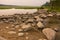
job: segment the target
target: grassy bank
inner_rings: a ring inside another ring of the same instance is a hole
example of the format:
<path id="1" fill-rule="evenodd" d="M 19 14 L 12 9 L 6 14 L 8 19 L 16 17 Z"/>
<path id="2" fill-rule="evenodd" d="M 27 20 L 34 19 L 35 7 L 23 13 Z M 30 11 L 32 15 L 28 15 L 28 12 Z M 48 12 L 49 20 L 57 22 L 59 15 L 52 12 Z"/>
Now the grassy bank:
<path id="1" fill-rule="evenodd" d="M 13 8 L 18 9 L 39 9 L 41 7 L 37 7 L 29 6 L 0 6 L 0 9 L 9 9 Z"/>

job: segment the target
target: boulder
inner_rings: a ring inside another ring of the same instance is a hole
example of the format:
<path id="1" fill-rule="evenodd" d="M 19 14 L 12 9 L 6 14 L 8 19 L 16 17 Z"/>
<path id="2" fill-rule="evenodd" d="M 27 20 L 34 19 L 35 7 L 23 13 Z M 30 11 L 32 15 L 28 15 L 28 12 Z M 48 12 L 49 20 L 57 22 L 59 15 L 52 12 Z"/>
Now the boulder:
<path id="1" fill-rule="evenodd" d="M 32 26 L 30 25 L 32 24 L 22 24 L 21 28 L 25 31 L 26 31 L 30 30 Z"/>
<path id="2" fill-rule="evenodd" d="M 42 30 L 42 31 L 47 38 L 49 40 L 55 40 L 55 38 L 56 32 L 50 28 L 46 28 Z"/>
<path id="3" fill-rule="evenodd" d="M 34 16 L 35 19 L 36 17 L 36 21 L 43 21 L 43 19 L 38 16 Z"/>
<path id="4" fill-rule="evenodd" d="M 44 28 L 45 27 L 42 22 L 38 22 L 37 24 L 38 28 Z"/>

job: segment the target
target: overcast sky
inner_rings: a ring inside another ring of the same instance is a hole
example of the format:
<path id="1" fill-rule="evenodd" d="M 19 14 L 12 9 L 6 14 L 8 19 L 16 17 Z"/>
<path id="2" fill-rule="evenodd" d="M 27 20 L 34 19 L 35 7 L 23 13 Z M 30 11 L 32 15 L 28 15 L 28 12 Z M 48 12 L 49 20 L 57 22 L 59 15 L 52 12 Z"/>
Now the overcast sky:
<path id="1" fill-rule="evenodd" d="M 4 4 L 11 5 L 17 5 L 28 6 L 39 6 L 45 3 L 51 1 L 49 0 L 0 0 L 0 4 Z"/>

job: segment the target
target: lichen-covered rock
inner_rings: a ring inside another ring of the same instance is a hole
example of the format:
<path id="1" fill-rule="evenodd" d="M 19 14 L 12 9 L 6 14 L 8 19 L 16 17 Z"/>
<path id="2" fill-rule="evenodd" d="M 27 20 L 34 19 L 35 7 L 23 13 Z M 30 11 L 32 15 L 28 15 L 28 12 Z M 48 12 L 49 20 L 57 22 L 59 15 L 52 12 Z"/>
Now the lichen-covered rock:
<path id="1" fill-rule="evenodd" d="M 49 40 L 55 40 L 55 38 L 56 32 L 50 28 L 44 28 L 46 29 L 42 29 L 44 30 L 42 31 L 47 38 Z"/>

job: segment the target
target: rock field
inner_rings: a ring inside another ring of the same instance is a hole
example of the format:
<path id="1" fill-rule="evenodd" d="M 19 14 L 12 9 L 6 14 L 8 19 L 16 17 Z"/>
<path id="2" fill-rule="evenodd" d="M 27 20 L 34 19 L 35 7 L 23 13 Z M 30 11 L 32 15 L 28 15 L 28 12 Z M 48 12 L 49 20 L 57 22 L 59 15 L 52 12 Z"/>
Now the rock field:
<path id="1" fill-rule="evenodd" d="M 4 14 L 4 16 L 0 16 L 0 40 L 60 40 L 59 36 L 60 38 L 60 26 L 59 28 L 60 24 L 59 26 L 60 22 L 60 15 L 55 14 L 57 13 L 53 14 L 52 12 L 48 13 L 47 11 L 42 12 L 44 11 L 40 12 L 39 11 L 37 12 L 36 12 L 32 14 L 27 14 L 29 13 L 25 14 L 17 14 L 5 16 Z"/>

